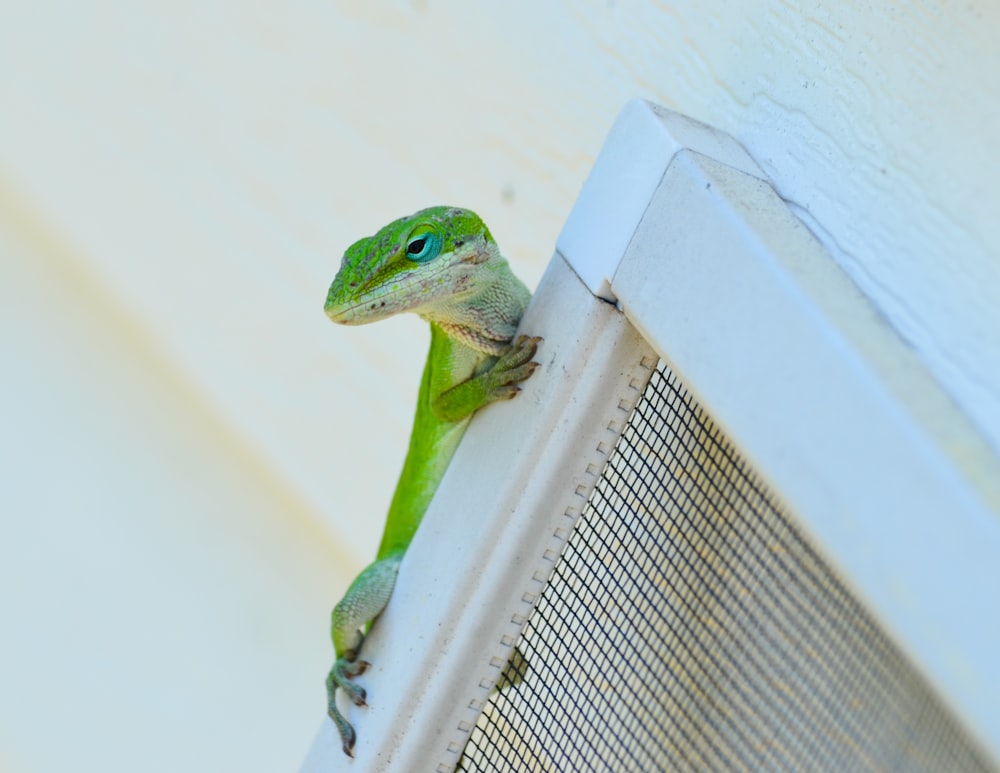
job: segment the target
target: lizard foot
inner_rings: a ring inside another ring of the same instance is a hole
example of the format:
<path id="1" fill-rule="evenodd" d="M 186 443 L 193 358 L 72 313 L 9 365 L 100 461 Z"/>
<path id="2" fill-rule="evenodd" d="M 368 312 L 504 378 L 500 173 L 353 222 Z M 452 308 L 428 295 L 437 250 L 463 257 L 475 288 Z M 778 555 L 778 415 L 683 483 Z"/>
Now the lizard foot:
<path id="1" fill-rule="evenodd" d="M 518 384 L 528 379 L 540 365 L 532 360 L 542 340 L 542 337 L 521 335 L 511 345 L 498 359 L 489 372 L 489 377 L 492 400 L 513 399 L 521 390 Z"/>
<path id="2" fill-rule="evenodd" d="M 342 689 L 355 706 L 366 707 L 366 693 L 363 687 L 354 682 L 353 678 L 364 673 L 370 665 L 369 661 L 359 660 L 348 660 L 345 656 L 337 659 L 327 678 L 328 714 L 335 725 L 341 738 L 344 753 L 353 758 L 353 749 L 356 742 L 356 734 L 352 726 L 338 709 L 336 702 L 336 692 L 338 688 Z"/>

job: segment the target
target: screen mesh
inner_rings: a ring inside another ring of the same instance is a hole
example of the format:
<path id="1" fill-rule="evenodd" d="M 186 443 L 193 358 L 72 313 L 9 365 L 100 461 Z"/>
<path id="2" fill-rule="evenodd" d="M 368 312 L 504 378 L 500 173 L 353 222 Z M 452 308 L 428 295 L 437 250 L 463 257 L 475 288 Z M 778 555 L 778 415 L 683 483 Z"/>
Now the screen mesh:
<path id="1" fill-rule="evenodd" d="M 459 768 L 466 771 L 712 770 L 947 771 L 984 770 L 989 768 L 919 677 L 781 511 L 781 505 L 668 369 L 661 364 L 648 384 L 517 645 L 529 665 L 524 679 L 493 694 L 464 752 Z"/>

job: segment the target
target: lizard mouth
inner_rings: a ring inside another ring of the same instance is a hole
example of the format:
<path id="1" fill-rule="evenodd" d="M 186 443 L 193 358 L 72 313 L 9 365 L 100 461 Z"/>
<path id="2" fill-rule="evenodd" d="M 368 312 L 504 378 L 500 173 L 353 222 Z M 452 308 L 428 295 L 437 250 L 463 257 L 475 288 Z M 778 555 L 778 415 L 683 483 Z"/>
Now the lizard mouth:
<path id="1" fill-rule="evenodd" d="M 343 300 L 329 299 L 323 307 L 328 318 L 336 323 L 346 325 L 362 325 L 404 312 L 411 311 L 420 304 L 412 303 L 412 298 L 419 297 L 423 300 L 427 296 L 416 295 L 411 297 L 409 288 L 387 289 L 375 295 L 359 299 Z M 409 298 L 411 302 L 404 300 Z"/>
<path id="2" fill-rule="evenodd" d="M 324 305 L 324 310 L 328 318 L 335 323 L 347 325 L 356 325 L 382 318 L 378 313 L 381 309 L 385 309 L 387 305 L 384 299 L 382 300 L 355 302 L 344 302 L 338 303 L 329 301 Z M 388 316 L 388 311 L 384 316 Z"/>
<path id="3" fill-rule="evenodd" d="M 335 281 L 329 292 L 324 305 L 324 311 L 327 317 L 335 323 L 347 325 L 358 325 L 384 318 L 393 313 L 390 297 L 391 292 L 379 292 L 373 297 L 370 293 L 366 293 L 359 297 L 346 297 L 342 287 Z"/>
<path id="4" fill-rule="evenodd" d="M 404 312 L 416 312 L 441 295 L 455 295 L 467 290 L 471 280 L 464 270 L 447 284 L 441 279 L 449 273 L 449 265 L 443 265 L 420 275 L 397 276 L 375 288 L 363 292 L 361 298 L 344 298 L 342 289 L 337 287 L 336 279 L 323 308 L 327 317 L 335 323 L 347 325 L 362 325 Z"/>

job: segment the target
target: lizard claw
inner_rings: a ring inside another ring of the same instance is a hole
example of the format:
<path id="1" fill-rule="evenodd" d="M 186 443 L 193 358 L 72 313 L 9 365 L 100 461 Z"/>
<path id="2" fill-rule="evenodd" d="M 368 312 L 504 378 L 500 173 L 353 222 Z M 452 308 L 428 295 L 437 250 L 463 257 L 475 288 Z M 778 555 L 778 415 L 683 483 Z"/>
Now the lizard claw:
<path id="1" fill-rule="evenodd" d="M 541 364 L 532 361 L 542 337 L 521 335 L 511 344 L 510 348 L 501 355 L 490 371 L 494 399 L 513 399 L 521 390 L 518 384 L 527 380 Z"/>
<path id="2" fill-rule="evenodd" d="M 345 669 L 345 673 L 352 677 L 359 676 L 363 674 L 367 671 L 371 664 L 369 661 L 360 660 L 356 660 L 349 669 Z"/>
<path id="3" fill-rule="evenodd" d="M 328 689 L 332 701 L 333 693 L 338 687 L 346 693 L 351 702 L 360 707 L 366 706 L 366 693 L 365 689 L 352 680 L 353 678 L 360 675 L 369 667 L 370 663 L 366 661 L 350 661 L 340 657 L 335 663 L 328 678 Z"/>
<path id="4" fill-rule="evenodd" d="M 510 368 L 525 364 L 536 354 L 538 346 L 543 340 L 540 336 L 536 336 L 520 335 L 512 344 L 509 350 L 501 356 L 500 361 L 503 362 Z"/>

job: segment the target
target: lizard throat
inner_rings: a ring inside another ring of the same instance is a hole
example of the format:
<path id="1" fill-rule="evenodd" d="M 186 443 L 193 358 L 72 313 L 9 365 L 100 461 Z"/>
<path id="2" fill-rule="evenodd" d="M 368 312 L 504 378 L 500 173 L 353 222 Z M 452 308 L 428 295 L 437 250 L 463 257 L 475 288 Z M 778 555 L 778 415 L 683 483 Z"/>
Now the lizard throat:
<path id="1" fill-rule="evenodd" d="M 505 352 L 510 344 L 510 338 L 499 339 L 491 338 L 483 333 L 458 324 L 436 321 L 434 322 L 451 338 L 460 342 L 473 349 L 492 356 L 499 356 Z"/>

